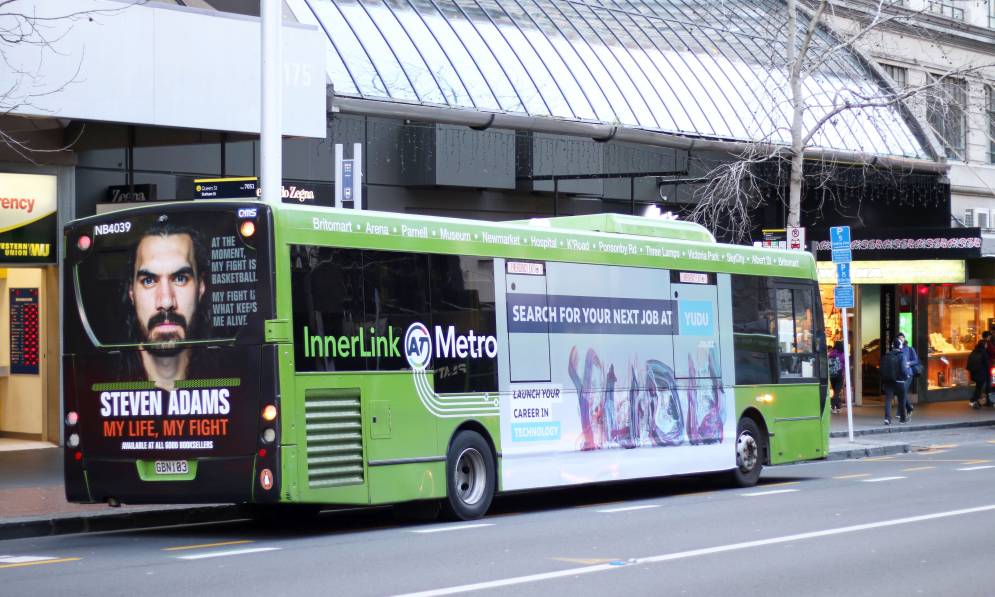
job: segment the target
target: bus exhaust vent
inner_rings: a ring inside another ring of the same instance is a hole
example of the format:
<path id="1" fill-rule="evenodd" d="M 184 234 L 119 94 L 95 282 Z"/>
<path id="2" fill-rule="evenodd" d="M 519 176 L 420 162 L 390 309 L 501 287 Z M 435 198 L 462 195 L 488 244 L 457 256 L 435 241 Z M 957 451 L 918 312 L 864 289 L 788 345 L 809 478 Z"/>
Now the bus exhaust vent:
<path id="1" fill-rule="evenodd" d="M 313 389 L 305 391 L 305 418 L 307 449 L 307 459 L 309 486 L 313 488 L 364 484 L 362 431 L 360 393 L 358 389 Z"/>

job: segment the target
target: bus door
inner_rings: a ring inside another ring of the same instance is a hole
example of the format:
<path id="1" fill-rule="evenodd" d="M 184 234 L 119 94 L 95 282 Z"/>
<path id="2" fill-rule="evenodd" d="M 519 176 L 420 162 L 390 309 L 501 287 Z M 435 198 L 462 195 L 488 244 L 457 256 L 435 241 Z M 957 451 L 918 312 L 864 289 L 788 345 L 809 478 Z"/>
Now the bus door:
<path id="1" fill-rule="evenodd" d="M 823 456 L 819 453 L 809 454 L 814 443 L 810 440 L 821 432 L 822 414 L 819 386 L 819 362 L 816 349 L 822 343 L 816 333 L 816 300 L 813 284 L 778 281 L 774 284 L 775 329 L 778 351 L 778 372 L 779 384 L 772 411 L 774 415 L 773 423 L 776 446 L 772 443 L 773 457 L 779 456 L 787 461 Z"/>
<path id="2" fill-rule="evenodd" d="M 506 292 L 508 296 L 514 295 L 514 300 L 507 301 L 517 312 L 508 314 L 509 325 L 508 329 L 509 373 L 511 383 L 524 382 L 549 382 L 551 374 L 549 330 L 548 318 L 541 314 L 548 309 L 547 280 L 544 263 L 514 261 L 508 260 L 506 264 Z"/>
<path id="3" fill-rule="evenodd" d="M 687 397 L 687 437 L 692 444 L 710 443 L 722 437 L 723 402 L 722 381 L 718 295 L 715 274 L 709 273 L 673 271 L 671 290 L 677 305 L 677 322 L 674 340 L 674 367 L 678 385 Z"/>

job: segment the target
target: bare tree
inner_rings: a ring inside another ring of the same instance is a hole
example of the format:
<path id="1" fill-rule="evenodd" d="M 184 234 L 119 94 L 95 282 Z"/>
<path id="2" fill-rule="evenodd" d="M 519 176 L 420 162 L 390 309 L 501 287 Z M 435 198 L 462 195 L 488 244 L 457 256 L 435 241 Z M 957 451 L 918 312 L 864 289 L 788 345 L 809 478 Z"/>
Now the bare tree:
<path id="1" fill-rule="evenodd" d="M 763 203 L 762 181 L 756 179 L 758 165 L 772 166 L 774 171 L 788 173 L 787 196 L 780 199 L 787 205 L 787 226 L 800 226 L 803 185 L 819 186 L 820 177 L 810 177 L 806 170 L 806 155 L 823 142 L 827 127 L 836 124 L 838 120 L 859 115 L 871 121 L 875 110 L 891 110 L 925 117 L 928 111 L 957 109 L 955 99 L 950 97 L 949 82 L 987 68 L 993 64 L 951 64 L 922 84 L 895 88 L 879 71 L 875 84 L 838 85 L 829 90 L 826 85 L 809 84 L 813 79 L 826 76 L 826 65 L 873 42 L 877 33 L 887 27 L 901 27 L 921 30 L 917 20 L 923 11 L 908 10 L 901 0 L 878 0 L 846 3 L 860 6 L 842 17 L 836 14 L 833 0 L 785 0 L 786 14 L 782 40 L 771 44 L 769 101 L 773 104 L 786 103 L 787 130 L 758 131 L 754 140 L 730 163 L 719 164 L 704 176 L 709 181 L 695 192 L 696 205 L 687 216 L 736 242 L 748 237 L 752 227 L 749 214 Z M 829 20 L 849 26 L 845 29 L 829 30 Z M 821 154 L 821 173 L 832 171 L 825 159 Z M 876 157 L 868 155 L 861 165 L 868 167 L 874 163 Z M 777 99 L 786 83 L 786 100 Z M 921 32 L 924 39 L 931 33 Z M 832 177 L 827 174 L 820 182 Z"/>
<path id="2" fill-rule="evenodd" d="M 39 147 L 32 142 L 29 135 L 24 135 L 9 126 L 11 116 L 26 114 L 37 116 L 49 112 L 38 104 L 42 98 L 58 94 L 77 81 L 85 58 L 85 52 L 75 58 L 75 68 L 71 75 L 58 80 L 50 80 L 46 71 L 46 62 L 51 56 L 66 56 L 60 45 L 77 22 L 92 21 L 98 17 L 115 15 L 135 4 L 142 4 L 147 0 L 133 0 L 112 8 L 87 9 L 52 14 L 48 10 L 39 11 L 40 2 L 36 0 L 0 0 L 0 60 L 10 77 L 0 83 L 0 119 L 9 125 L 0 124 L 0 143 L 28 161 L 34 161 L 33 154 L 63 151 L 69 148 L 76 139 L 57 147 Z M 30 54 L 30 61 L 25 59 L 26 54 Z M 31 48 L 35 52 L 23 52 Z"/>

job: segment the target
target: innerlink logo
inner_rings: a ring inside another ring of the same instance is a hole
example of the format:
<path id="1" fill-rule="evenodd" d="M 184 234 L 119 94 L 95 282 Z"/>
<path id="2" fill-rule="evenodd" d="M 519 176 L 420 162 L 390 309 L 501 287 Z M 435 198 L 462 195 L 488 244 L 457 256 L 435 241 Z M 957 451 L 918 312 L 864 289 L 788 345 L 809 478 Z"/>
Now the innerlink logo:
<path id="1" fill-rule="evenodd" d="M 404 352 L 410 367 L 419 371 L 427 368 L 433 355 L 437 358 L 495 358 L 497 354 L 497 342 L 493 336 L 475 334 L 474 330 L 470 330 L 464 335 L 456 335 L 455 326 L 434 326 L 435 337 L 434 342 L 428 328 L 420 322 L 415 322 L 408 327 L 404 339 Z"/>

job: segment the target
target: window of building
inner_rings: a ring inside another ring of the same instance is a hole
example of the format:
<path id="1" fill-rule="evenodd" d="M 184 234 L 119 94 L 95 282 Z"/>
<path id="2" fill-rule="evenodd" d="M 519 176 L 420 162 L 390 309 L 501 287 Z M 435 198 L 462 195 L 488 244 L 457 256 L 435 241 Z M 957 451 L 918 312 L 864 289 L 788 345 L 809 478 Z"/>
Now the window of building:
<path id="1" fill-rule="evenodd" d="M 965 13 L 963 8 L 956 6 L 956 2 L 948 1 L 933 0 L 928 3 L 929 12 L 941 15 L 951 19 L 963 21 L 965 17 Z"/>
<path id="2" fill-rule="evenodd" d="M 989 9 L 988 18 L 988 24 L 989 28 L 995 29 L 995 0 L 989 0 L 988 5 Z"/>
<path id="3" fill-rule="evenodd" d="M 971 385 L 966 368 L 967 357 L 980 340 L 983 331 L 995 328 L 995 287 L 959 285 L 930 285 L 928 297 L 928 383 L 930 389 Z"/>
<path id="4" fill-rule="evenodd" d="M 986 102 L 988 121 L 989 159 L 989 162 L 995 164 L 995 87 L 988 85 L 986 88 Z M 995 0 L 993 0 L 992 5 L 995 6 Z"/>
<path id="5" fill-rule="evenodd" d="M 965 160 L 965 151 L 967 131 L 966 106 L 967 102 L 967 83 L 964 79 L 946 78 L 930 75 L 930 79 L 933 84 L 926 92 L 927 121 L 944 146 L 948 158 L 961 160 Z"/>
<path id="6" fill-rule="evenodd" d="M 881 66 L 884 71 L 895 83 L 896 91 L 903 91 L 907 86 L 907 68 L 887 64 L 882 64 Z"/>
<path id="7" fill-rule="evenodd" d="M 965 227 L 974 227 L 974 208 L 966 208 L 964 214 L 964 221 L 963 223 Z"/>

